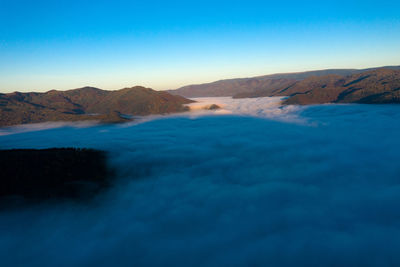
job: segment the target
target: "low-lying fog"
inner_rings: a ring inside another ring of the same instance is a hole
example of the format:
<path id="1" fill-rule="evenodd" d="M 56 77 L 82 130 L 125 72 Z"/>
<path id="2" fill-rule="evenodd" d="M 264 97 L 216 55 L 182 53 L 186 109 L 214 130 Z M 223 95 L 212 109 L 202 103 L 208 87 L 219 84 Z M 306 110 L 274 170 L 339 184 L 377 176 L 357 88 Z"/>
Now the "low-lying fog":
<path id="1" fill-rule="evenodd" d="M 400 105 L 325 105 L 305 107 L 280 107 L 276 99 L 267 98 L 235 100 L 220 98 L 209 101 L 221 105 L 221 110 L 194 113 L 149 121 L 141 124 L 73 127 L 60 125 L 52 129 L 50 125 L 39 131 L 40 125 L 28 132 L 22 132 L 21 127 L 5 129 L 0 137 L 0 149 L 15 148 L 86 147 L 102 149 L 110 152 L 110 164 L 118 170 L 119 179 L 114 188 L 89 204 L 48 204 L 22 210 L 4 211 L 0 213 L 0 257 L 2 266 L 140 266 L 144 265 L 187 266 L 255 265 L 260 266 L 289 265 L 296 266 L 353 265 L 398 266 L 400 262 L 400 210 L 398 206 L 400 202 Z"/>

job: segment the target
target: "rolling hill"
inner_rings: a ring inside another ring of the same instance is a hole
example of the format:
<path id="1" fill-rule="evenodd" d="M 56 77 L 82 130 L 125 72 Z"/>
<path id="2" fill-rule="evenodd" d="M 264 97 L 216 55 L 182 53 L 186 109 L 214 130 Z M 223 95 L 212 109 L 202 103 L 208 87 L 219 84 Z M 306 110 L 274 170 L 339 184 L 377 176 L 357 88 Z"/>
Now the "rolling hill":
<path id="1" fill-rule="evenodd" d="M 162 114 L 185 111 L 184 104 L 191 103 L 192 101 L 183 97 L 171 95 L 167 92 L 156 91 L 151 89 L 137 86 L 138 87 L 127 88 L 115 91 L 108 91 L 91 87 L 87 87 L 65 91 L 58 91 L 54 90 L 43 93 L 25 93 L 17 92 L 6 94 L 0 94 L 0 126 L 6 126 L 18 124 L 33 123 L 48 121 L 68 121 L 97 120 L 110 123 L 128 121 L 127 115 L 139 115 Z"/>

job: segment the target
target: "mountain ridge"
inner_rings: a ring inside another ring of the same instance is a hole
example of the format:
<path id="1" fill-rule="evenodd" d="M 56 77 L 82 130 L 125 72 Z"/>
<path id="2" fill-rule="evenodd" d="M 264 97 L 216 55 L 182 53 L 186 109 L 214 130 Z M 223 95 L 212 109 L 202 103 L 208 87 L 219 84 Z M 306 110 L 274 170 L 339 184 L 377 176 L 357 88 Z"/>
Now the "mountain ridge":
<path id="1" fill-rule="evenodd" d="M 8 126 L 17 124 L 34 123 L 48 121 L 69 121 L 96 120 L 107 123 L 123 122 L 129 120 L 125 115 L 140 116 L 154 114 L 164 114 L 176 112 L 181 112 L 186 110 L 184 105 L 194 101 L 178 96 L 171 95 L 167 92 L 162 92 L 140 86 L 133 86 L 135 87 L 120 89 L 122 90 L 108 91 L 93 87 L 85 87 L 63 91 L 52 90 L 42 93 L 32 92 L 26 93 L 16 92 L 4 94 L 0 93 L 0 126 Z"/>
<path id="2" fill-rule="evenodd" d="M 208 97 L 231 96 L 239 94 L 251 93 L 256 90 L 270 88 L 272 81 L 270 81 L 279 79 L 281 83 L 281 87 L 286 85 L 293 84 L 297 81 L 305 79 L 312 76 L 323 76 L 331 74 L 336 74 L 344 76 L 360 73 L 367 71 L 382 69 L 386 68 L 387 69 L 400 70 L 400 65 L 398 66 L 387 66 L 362 69 L 333 69 L 315 70 L 302 72 L 282 73 L 278 73 L 252 77 L 227 79 L 220 80 L 208 83 L 187 85 L 173 90 L 167 90 L 170 94 L 179 95 L 190 98 L 195 97 Z"/>
<path id="3" fill-rule="evenodd" d="M 400 70 L 384 69 L 377 69 L 347 76 L 334 76 L 330 77 L 324 76 L 326 80 L 320 79 L 314 79 L 310 78 L 300 81 L 290 88 L 275 95 L 288 95 L 291 96 L 282 103 L 284 104 L 296 104 L 301 105 L 331 103 L 349 103 L 372 104 L 396 104 L 400 103 Z"/>

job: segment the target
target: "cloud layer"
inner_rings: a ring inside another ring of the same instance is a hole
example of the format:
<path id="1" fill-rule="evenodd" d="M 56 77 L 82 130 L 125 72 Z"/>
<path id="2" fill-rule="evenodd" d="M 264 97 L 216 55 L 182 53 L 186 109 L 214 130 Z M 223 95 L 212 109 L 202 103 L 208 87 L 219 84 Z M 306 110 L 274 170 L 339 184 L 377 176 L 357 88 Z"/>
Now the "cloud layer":
<path id="1" fill-rule="evenodd" d="M 281 100 L 285 97 L 272 97 L 252 98 L 234 99 L 230 97 L 202 97 L 200 98 L 192 98 L 197 102 L 187 105 L 190 107 L 192 116 L 209 114 L 214 115 L 227 115 L 225 114 L 243 115 L 287 121 L 300 121 L 300 119 L 297 115 L 298 111 L 302 110 L 301 107 L 292 105 L 290 106 L 281 106 Z M 204 107 L 208 107 L 213 104 L 219 105 L 220 109 L 208 111 L 202 110 Z"/>
<path id="2" fill-rule="evenodd" d="M 303 124 L 241 116 L 209 116 L 193 118 L 178 117 L 153 121 L 131 126 L 98 126 L 83 128 L 64 127 L 4 136 L 0 136 L 0 148 L 39 148 L 59 146 L 71 146 L 99 148 L 110 152 L 110 163 L 118 169 L 119 181 L 109 192 L 87 205 L 51 204 L 24 210 L 0 213 L 0 255 L 3 265 L 56 266 L 164 265 L 187 266 L 254 265 L 258 266 L 295 265 L 358 265 L 383 266 L 400 264 L 398 249 L 400 245 L 400 165 L 398 161 L 400 146 L 400 106 L 324 105 L 299 110 L 294 115 L 313 123 Z"/>

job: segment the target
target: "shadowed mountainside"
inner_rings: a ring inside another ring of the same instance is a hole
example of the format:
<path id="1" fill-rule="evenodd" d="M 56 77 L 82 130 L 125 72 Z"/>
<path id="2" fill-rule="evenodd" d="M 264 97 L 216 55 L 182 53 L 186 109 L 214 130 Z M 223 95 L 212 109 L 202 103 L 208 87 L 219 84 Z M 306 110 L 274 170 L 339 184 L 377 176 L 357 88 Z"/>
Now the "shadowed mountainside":
<path id="1" fill-rule="evenodd" d="M 186 97 L 222 97 L 233 96 L 238 94 L 247 93 L 252 93 L 255 91 L 264 91 L 269 90 L 278 89 L 289 86 L 295 83 L 297 79 L 286 78 L 268 79 L 250 78 L 246 79 L 223 80 L 211 83 L 198 85 L 190 85 L 176 90 L 172 90 L 168 91 L 172 94 L 179 95 Z"/>
<path id="2" fill-rule="evenodd" d="M 238 98 L 268 96 L 292 86 L 299 81 L 312 77 L 320 77 L 328 75 L 336 75 L 343 76 L 354 75 L 368 71 L 386 68 L 387 69 L 400 70 L 400 66 L 388 66 L 388 67 L 365 69 L 358 70 L 356 69 L 334 69 L 313 71 L 294 73 L 285 73 L 268 75 L 250 78 L 234 79 L 223 80 L 210 83 L 186 86 L 175 90 L 169 90 L 170 93 L 187 97 L 207 97 L 230 96 L 234 96 Z"/>
<path id="3" fill-rule="evenodd" d="M 6 94 L 0 94 L 0 126 L 49 121 L 66 121 L 97 120 L 108 123 L 123 122 L 128 120 L 125 115 L 139 115 L 162 114 L 185 111 L 183 104 L 191 103 L 192 101 L 183 97 L 171 95 L 167 92 L 156 91 L 151 89 L 137 86 L 138 87 L 127 88 L 115 91 L 108 91 L 91 87 L 87 87 L 65 91 L 58 91 L 54 90 L 44 93 L 22 93 L 18 92 Z"/>

